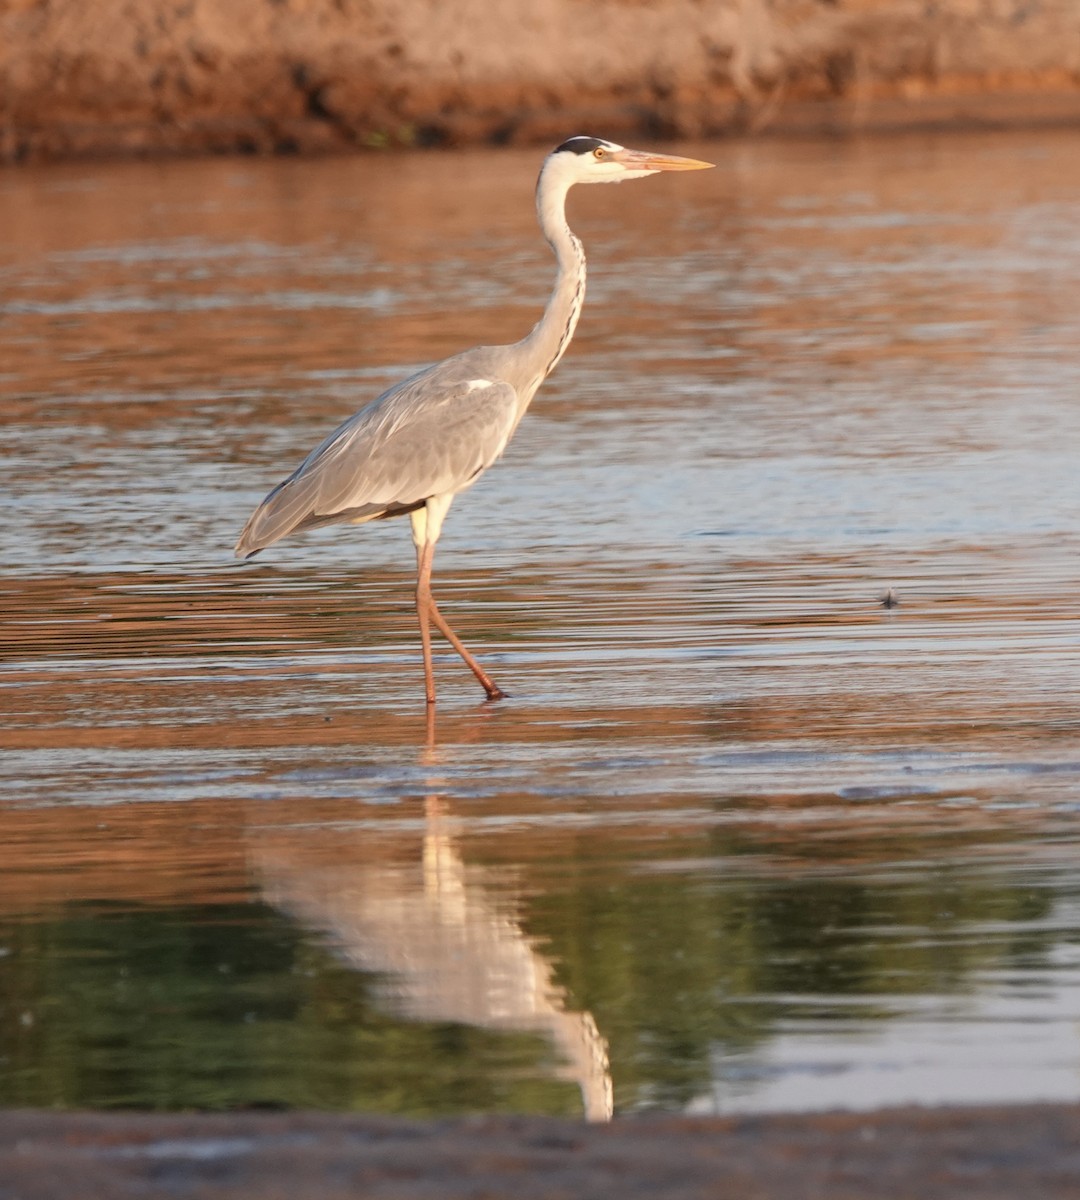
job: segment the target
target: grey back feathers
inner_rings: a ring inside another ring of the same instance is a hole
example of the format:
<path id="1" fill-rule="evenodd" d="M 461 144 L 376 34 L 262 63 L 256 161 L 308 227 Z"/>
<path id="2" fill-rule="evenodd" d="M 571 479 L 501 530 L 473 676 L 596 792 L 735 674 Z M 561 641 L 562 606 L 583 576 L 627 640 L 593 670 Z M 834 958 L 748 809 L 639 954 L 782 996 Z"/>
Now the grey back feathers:
<path id="1" fill-rule="evenodd" d="M 408 513 L 424 504 L 429 497 L 463 490 L 500 456 L 517 422 L 517 391 L 495 373 L 502 348 L 483 347 L 444 360 L 395 385 L 337 428 L 253 513 L 237 542 L 236 555 L 247 558 L 292 532 L 344 521 L 360 522 Z"/>

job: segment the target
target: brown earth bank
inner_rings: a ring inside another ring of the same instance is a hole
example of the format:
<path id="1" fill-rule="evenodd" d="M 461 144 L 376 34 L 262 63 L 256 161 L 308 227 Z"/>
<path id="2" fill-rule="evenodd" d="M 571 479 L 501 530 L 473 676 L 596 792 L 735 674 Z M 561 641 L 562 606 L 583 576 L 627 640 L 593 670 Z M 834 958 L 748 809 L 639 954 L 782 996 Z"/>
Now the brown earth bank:
<path id="1" fill-rule="evenodd" d="M 936 125 L 1080 123 L 1080 21 L 1075 0 L 453 0 L 13 0 L 0 0 L 0 161 L 107 154 L 335 151 L 354 147 L 550 140 L 582 129 L 612 135 L 698 136 L 763 130 L 820 132 Z"/>
<path id="2" fill-rule="evenodd" d="M 1080 1106 L 1037 1105 L 986 1109 L 896 1109 L 866 1115 L 840 1114 L 719 1119 L 654 1118 L 621 1120 L 604 1127 L 544 1119 L 493 1117 L 415 1122 L 386 1118 L 307 1114 L 169 1115 L 7 1113 L 0 1116 L 0 1196 L 7 1200 L 167 1197 L 221 1200 L 356 1200 L 502 1198 L 537 1200 L 647 1197 L 651 1200 L 914 1200 L 1018 1200 L 1074 1199 L 1080 1185 Z"/>

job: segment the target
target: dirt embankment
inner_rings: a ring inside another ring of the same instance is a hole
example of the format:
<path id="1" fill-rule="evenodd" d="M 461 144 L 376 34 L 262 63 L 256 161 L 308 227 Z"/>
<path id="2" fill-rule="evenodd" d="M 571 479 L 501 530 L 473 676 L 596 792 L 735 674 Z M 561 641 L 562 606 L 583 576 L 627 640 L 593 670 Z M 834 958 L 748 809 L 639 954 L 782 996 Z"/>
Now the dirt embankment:
<path id="1" fill-rule="evenodd" d="M 0 161 L 109 153 L 320 152 L 357 146 L 547 140 L 584 128 L 615 136 L 643 131 L 673 138 L 773 128 L 787 132 L 939 124 L 1080 122 L 1080 29 L 1075 0 L 528 0 L 63 0 L 0 0 Z"/>

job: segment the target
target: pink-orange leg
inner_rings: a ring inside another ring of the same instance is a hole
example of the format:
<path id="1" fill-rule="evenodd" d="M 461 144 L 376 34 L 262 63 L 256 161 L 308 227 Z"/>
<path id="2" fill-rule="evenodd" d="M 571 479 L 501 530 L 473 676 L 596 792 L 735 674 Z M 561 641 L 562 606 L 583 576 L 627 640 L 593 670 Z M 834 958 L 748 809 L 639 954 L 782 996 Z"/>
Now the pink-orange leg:
<path id="1" fill-rule="evenodd" d="M 436 697 L 431 645 L 430 623 L 432 620 L 477 678 L 490 700 L 503 699 L 506 695 L 496 684 L 467 649 L 442 615 L 435 602 L 431 590 L 431 577 L 434 549 L 434 542 L 426 542 L 418 552 L 418 576 L 416 600 L 423 654 L 427 705 L 436 704 Z"/>

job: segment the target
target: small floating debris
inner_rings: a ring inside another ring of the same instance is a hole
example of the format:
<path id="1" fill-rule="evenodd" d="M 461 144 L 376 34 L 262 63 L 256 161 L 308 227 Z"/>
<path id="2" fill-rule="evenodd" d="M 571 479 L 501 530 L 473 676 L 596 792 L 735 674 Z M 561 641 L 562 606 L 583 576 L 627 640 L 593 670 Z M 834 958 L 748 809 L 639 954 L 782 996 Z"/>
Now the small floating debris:
<path id="1" fill-rule="evenodd" d="M 890 586 L 879 599 L 880 606 L 886 609 L 892 609 L 900 606 L 900 600 L 895 589 Z"/>

